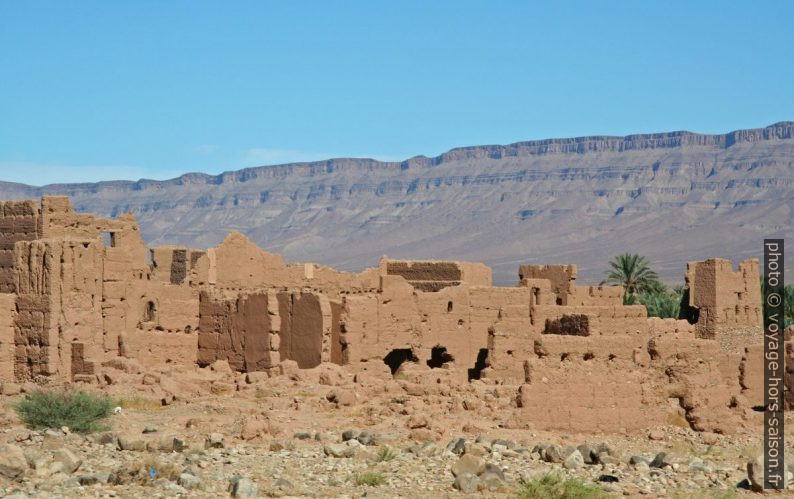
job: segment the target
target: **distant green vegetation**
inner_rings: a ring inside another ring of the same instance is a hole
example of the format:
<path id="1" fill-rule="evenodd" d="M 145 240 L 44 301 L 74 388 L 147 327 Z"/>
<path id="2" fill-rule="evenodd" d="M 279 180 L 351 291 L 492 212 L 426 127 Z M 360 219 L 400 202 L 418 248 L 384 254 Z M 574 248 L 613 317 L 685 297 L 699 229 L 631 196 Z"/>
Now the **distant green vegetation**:
<path id="1" fill-rule="evenodd" d="M 606 277 L 600 284 L 621 285 L 624 289 L 623 303 L 626 305 L 641 304 L 645 306 L 649 317 L 679 318 L 680 306 L 684 290 L 683 286 L 669 288 L 660 281 L 656 272 L 650 267 L 649 263 L 645 257 L 637 254 L 624 253 L 615 257 L 609 262 L 610 269 L 605 272 Z"/>
<path id="2" fill-rule="evenodd" d="M 27 395 L 13 407 L 21 419 L 28 427 L 35 429 L 43 429 L 47 428 L 58 429 L 64 426 L 77 433 L 88 433 L 105 430 L 107 426 L 101 422 L 111 414 L 115 402 L 109 397 L 101 397 L 82 391 L 55 392 L 51 391 L 36 391 Z"/>
<path id="3" fill-rule="evenodd" d="M 550 473 L 532 480 L 522 481 L 516 495 L 517 499 L 604 499 L 609 497 L 606 493 L 596 486 L 587 484 L 581 480 L 576 478 L 564 479 L 559 475 Z"/>

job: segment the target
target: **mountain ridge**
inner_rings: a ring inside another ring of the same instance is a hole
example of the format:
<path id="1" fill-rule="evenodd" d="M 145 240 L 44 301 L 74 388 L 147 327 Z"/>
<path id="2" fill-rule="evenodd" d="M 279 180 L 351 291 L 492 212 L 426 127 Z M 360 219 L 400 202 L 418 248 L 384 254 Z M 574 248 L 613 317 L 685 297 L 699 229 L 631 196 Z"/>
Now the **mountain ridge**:
<path id="1" fill-rule="evenodd" d="M 621 145 L 639 143 L 638 149 L 665 147 L 679 147 L 683 145 L 711 145 L 716 144 L 726 148 L 738 142 L 794 138 L 794 121 L 781 121 L 761 128 L 740 129 L 722 134 L 703 134 L 686 130 L 617 136 L 605 135 L 582 136 L 569 138 L 555 138 L 521 141 L 508 144 L 488 144 L 456 147 L 436 156 L 417 155 L 402 161 L 382 161 L 371 158 L 359 157 L 337 157 L 324 160 L 297 162 L 257 166 L 225 171 L 215 175 L 201 172 L 189 172 L 170 179 L 159 180 L 142 178 L 138 180 L 117 180 L 93 182 L 63 183 L 47 184 L 40 186 L 0 180 L 0 185 L 11 184 L 26 188 L 34 188 L 45 189 L 49 188 L 105 185 L 112 186 L 146 183 L 177 183 L 189 178 L 212 180 L 221 179 L 228 175 L 267 169 L 328 165 L 349 161 L 387 165 L 410 165 L 415 162 L 429 163 L 433 165 L 438 165 L 461 153 L 472 151 L 488 151 L 507 150 L 521 148 L 536 149 L 535 154 L 586 152 L 582 147 L 592 143 L 588 150 L 600 150 L 606 145 Z M 563 146 L 562 150 L 551 151 L 549 146 Z M 567 145 L 577 145 L 577 151 L 566 149 Z M 634 147 L 619 147 L 619 151 L 636 149 Z M 541 152 L 541 148 L 548 149 Z"/>
<path id="2" fill-rule="evenodd" d="M 151 244 L 185 244 L 200 248 L 217 244 L 229 230 L 239 230 L 270 251 L 278 251 L 294 261 L 316 261 L 351 270 L 374 264 L 379 256 L 481 260 L 493 266 L 497 283 L 513 283 L 518 262 L 579 263 L 582 280 L 596 281 L 608 258 L 621 251 L 646 253 L 667 281 L 680 282 L 686 261 L 716 256 L 736 259 L 760 255 L 761 239 L 790 233 L 794 208 L 794 121 L 784 121 L 762 128 L 740 130 L 714 135 L 684 131 L 618 136 L 590 136 L 454 148 L 435 157 L 418 156 L 397 162 L 383 162 L 368 158 L 342 158 L 246 168 L 217 174 L 189 173 L 170 179 L 45 185 L 40 187 L 0 181 L 0 199 L 36 198 L 48 193 L 70 195 L 77 209 L 109 217 L 131 210 L 138 218 L 144 238 Z"/>

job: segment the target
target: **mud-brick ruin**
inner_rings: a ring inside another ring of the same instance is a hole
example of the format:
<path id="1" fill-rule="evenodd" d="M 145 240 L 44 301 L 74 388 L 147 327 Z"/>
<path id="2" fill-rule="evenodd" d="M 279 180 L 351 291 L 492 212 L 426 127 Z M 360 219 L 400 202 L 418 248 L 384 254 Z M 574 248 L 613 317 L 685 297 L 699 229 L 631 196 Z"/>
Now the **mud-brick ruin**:
<path id="1" fill-rule="evenodd" d="M 515 287 L 493 287 L 490 270 L 485 264 L 445 261 L 407 261 L 382 258 L 378 267 L 351 274 L 315 264 L 286 264 L 281 256 L 264 252 L 239 233 L 231 233 L 218 247 L 203 250 L 171 246 L 146 248 L 132 214 L 109 220 L 74 212 L 67 197 L 51 196 L 38 201 L 0 202 L 0 382 L 26 382 L 52 378 L 74 382 L 95 382 L 104 367 L 119 357 L 133 358 L 145 366 L 183 365 L 204 367 L 222 359 L 239 372 L 281 370 L 286 362 L 305 370 L 329 362 L 366 376 L 397 377 L 404 371 L 443 372 L 459 380 L 515 387 L 513 426 L 601 433 L 663 424 L 672 406 L 683 413 L 693 429 L 731 433 L 746 412 L 761 403 L 761 315 L 758 260 L 745 260 L 736 271 L 730 261 L 715 259 L 687 264 L 683 320 L 649 318 L 643 305 L 622 305 L 623 288 L 610 286 L 578 286 L 576 265 L 521 265 Z M 758 330 L 757 345 L 747 344 L 734 351 L 723 347 L 725 337 L 740 329 Z"/>

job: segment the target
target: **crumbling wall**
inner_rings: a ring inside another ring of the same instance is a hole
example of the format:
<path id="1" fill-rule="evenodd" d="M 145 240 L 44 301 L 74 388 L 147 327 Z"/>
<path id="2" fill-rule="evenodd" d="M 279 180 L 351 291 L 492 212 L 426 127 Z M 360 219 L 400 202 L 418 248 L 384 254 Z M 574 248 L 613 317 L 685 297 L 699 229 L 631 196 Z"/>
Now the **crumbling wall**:
<path id="1" fill-rule="evenodd" d="M 128 328 L 118 333 L 118 355 L 136 359 L 144 365 L 150 366 L 171 364 L 196 365 L 198 350 L 199 305 L 198 290 L 185 286 L 147 280 L 130 282 L 127 291 L 125 303 L 127 303 L 125 321 Z"/>
<path id="2" fill-rule="evenodd" d="M 391 353 L 397 350 L 410 350 L 422 365 L 434 366 L 442 356 L 446 363 L 452 363 L 461 376 L 467 376 L 469 371 L 482 363 L 488 346 L 488 331 L 492 324 L 499 319 L 512 320 L 521 331 L 515 338 L 529 337 L 533 330 L 530 315 L 531 290 L 527 288 L 497 288 L 462 285 L 441 288 L 437 291 L 425 292 L 418 290 L 401 276 L 387 275 L 381 277 L 381 291 L 375 295 L 345 296 L 341 315 L 343 355 L 345 362 L 354 364 L 383 361 Z"/>
<path id="3" fill-rule="evenodd" d="M 319 293 L 303 292 L 279 292 L 278 297 L 278 307 L 281 324 L 279 335 L 279 351 L 281 360 L 295 360 L 300 368 L 305 369 L 316 367 L 322 362 L 331 362 L 332 340 L 332 310 L 331 305 L 327 297 Z"/>
<path id="4" fill-rule="evenodd" d="M 527 264 L 519 266 L 519 282 L 528 279 L 547 279 L 551 284 L 551 291 L 555 297 L 554 303 L 558 305 L 569 305 L 575 292 L 575 282 L 577 275 L 577 266 L 572 264 L 540 265 Z"/>
<path id="5" fill-rule="evenodd" d="M 15 275 L 14 268 L 15 262 L 14 249 L 16 241 L 31 241 L 41 237 L 41 222 L 38 205 L 35 201 L 9 201 L 0 203 L 0 293 L 15 293 Z"/>
<path id="6" fill-rule="evenodd" d="M 16 294 L 0 294 L 0 382 L 9 381 L 14 381 L 14 366 L 15 344 L 14 338 L 15 334 L 14 326 L 16 321 Z"/>
<path id="7" fill-rule="evenodd" d="M 537 430 L 553 430 L 571 433 L 608 433 L 629 431 L 660 425 L 665 419 L 665 400 L 655 388 L 653 374 L 645 370 L 639 369 L 630 361 L 596 359 L 585 361 L 569 361 L 549 358 L 548 360 L 535 360 L 527 370 L 526 383 L 520 386 L 517 396 L 517 420 Z"/>
<path id="8" fill-rule="evenodd" d="M 375 291 L 378 285 L 378 269 L 367 269 L 360 273 L 339 272 L 332 268 L 310 263 L 293 264 L 287 265 L 280 255 L 265 252 L 240 233 L 232 232 L 218 247 L 209 249 L 203 254 L 191 254 L 190 259 L 189 282 L 194 286 L 211 286 L 219 289 L 244 290 L 275 288 L 287 289 L 304 288 L 322 292 L 333 298 L 339 298 L 342 294 Z"/>
<path id="9" fill-rule="evenodd" d="M 102 265 L 102 246 L 99 240 L 77 240 L 57 238 L 18 242 L 15 248 L 19 313 L 15 324 L 16 374 L 17 379 L 30 379 L 38 375 L 57 375 L 71 380 L 75 374 L 92 374 L 93 365 L 103 360 L 101 303 L 102 295 L 101 269 Z M 79 363 L 79 367 L 72 369 L 72 363 Z M 74 346 L 76 353 L 71 353 Z"/>
<path id="10" fill-rule="evenodd" d="M 567 304 L 573 306 L 593 306 L 618 307 L 623 305 L 623 300 L 624 290 L 622 286 L 574 286 L 571 289 Z"/>
<path id="11" fill-rule="evenodd" d="M 647 318 L 649 332 L 653 334 L 666 334 L 681 333 L 694 334 L 695 330 L 695 325 L 685 320 L 667 318 L 665 319 L 657 317 L 649 317 Z"/>
<path id="12" fill-rule="evenodd" d="M 492 277 L 490 268 L 480 263 L 448 261 L 422 260 L 393 260 L 383 257 L 379 264 L 380 276 L 401 276 L 416 289 L 425 292 L 435 292 L 447 287 L 456 286 L 465 283 L 474 286 L 492 286 Z"/>
<path id="13" fill-rule="evenodd" d="M 158 246 L 150 249 L 151 270 L 151 279 L 176 285 L 188 284 L 191 272 L 197 260 L 206 253 L 179 246 Z"/>
<path id="14" fill-rule="evenodd" d="M 231 232 L 221 243 L 218 247 L 209 249 L 206 256 L 199 258 L 196 267 L 199 274 L 197 278 L 200 284 L 204 283 L 230 289 L 247 289 L 261 287 L 270 280 L 270 275 L 284 272 L 286 268 L 283 258 L 279 255 L 266 252 L 251 242 L 247 237 L 237 232 Z"/>
<path id="15" fill-rule="evenodd" d="M 688 262 L 685 276 L 687 301 L 682 308 L 681 317 L 696 323 L 696 332 L 699 337 L 712 339 L 723 330 L 741 326 L 762 327 L 762 317 L 759 270 L 757 258 L 741 261 L 738 271 L 734 271 L 730 260 L 716 258 L 700 262 Z"/>
<path id="16" fill-rule="evenodd" d="M 648 350 L 651 360 L 651 367 L 664 376 L 667 383 L 664 387 L 669 398 L 676 399 L 685 411 L 686 418 L 692 428 L 698 431 L 710 431 L 718 433 L 733 433 L 738 425 L 739 414 L 736 405 L 740 390 L 736 362 L 729 362 L 726 358 L 727 354 L 721 351 L 717 342 L 694 337 L 690 334 L 668 334 L 655 337 L 648 342 Z M 730 373 L 725 372 L 724 367 L 732 363 L 733 367 Z"/>
<path id="17" fill-rule="evenodd" d="M 764 398 L 764 344 L 759 344 L 746 347 L 739 366 L 739 380 L 741 387 L 741 393 L 745 398 L 751 407 L 762 407 L 765 405 Z"/>
<path id="18" fill-rule="evenodd" d="M 233 295 L 205 290 L 200 293 L 200 317 L 198 341 L 197 363 L 201 366 L 207 366 L 218 360 L 226 360 L 233 369 L 241 372 L 266 370 L 275 366 L 280 361 L 279 352 L 279 332 L 281 323 L 278 311 L 278 301 L 275 290 Z"/>

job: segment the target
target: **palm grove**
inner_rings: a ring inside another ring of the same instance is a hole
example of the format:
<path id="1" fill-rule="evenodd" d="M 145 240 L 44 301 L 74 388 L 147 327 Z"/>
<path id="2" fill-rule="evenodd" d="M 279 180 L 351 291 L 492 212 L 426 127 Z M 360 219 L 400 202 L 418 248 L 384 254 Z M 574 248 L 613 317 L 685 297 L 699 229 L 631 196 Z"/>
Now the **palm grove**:
<path id="1" fill-rule="evenodd" d="M 623 286 L 624 290 L 623 302 L 627 305 L 636 304 L 641 304 L 645 306 L 650 317 L 673 318 L 680 318 L 681 303 L 684 297 L 684 286 L 680 285 L 672 287 L 667 286 L 659 280 L 658 274 L 651 268 L 647 259 L 642 255 L 626 253 L 614 257 L 609 263 L 609 270 L 605 271 L 605 278 L 600 284 L 613 284 Z M 794 323 L 794 286 L 786 286 L 784 293 L 784 308 L 785 322 L 787 326 Z M 763 288 L 763 276 L 760 284 Z"/>

